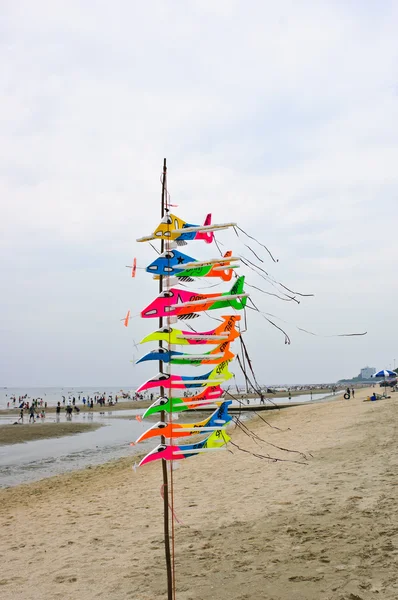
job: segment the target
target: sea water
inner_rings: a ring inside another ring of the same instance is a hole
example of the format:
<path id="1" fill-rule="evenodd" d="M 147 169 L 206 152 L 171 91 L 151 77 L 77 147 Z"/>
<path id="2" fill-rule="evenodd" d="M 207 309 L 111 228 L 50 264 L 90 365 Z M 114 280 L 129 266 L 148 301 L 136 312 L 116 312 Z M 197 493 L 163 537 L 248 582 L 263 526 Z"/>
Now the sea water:
<path id="1" fill-rule="evenodd" d="M 142 423 L 135 418 L 143 414 L 143 409 L 108 411 L 102 415 L 98 412 L 73 414 L 72 421 L 80 423 L 97 423 L 104 426 L 96 430 L 58 438 L 43 439 L 17 444 L 0 446 L 0 487 L 6 487 L 34 481 L 66 472 L 104 463 L 111 460 L 127 456 L 131 456 L 131 465 L 135 465 L 137 452 L 144 453 L 155 447 L 157 440 L 149 440 L 137 446 L 130 446 L 130 442 L 134 441 L 152 424 L 158 420 L 158 415 L 154 415 L 148 422 Z M 12 388 L 8 390 L 2 390 L 6 405 L 10 394 L 23 395 L 28 394 L 32 398 L 43 398 L 50 406 L 61 400 L 63 395 L 78 398 L 79 393 L 91 395 L 121 393 L 115 388 L 32 388 L 28 390 L 24 388 Z M 270 399 L 277 404 L 297 403 L 321 400 L 328 394 L 315 395 L 308 394 L 294 397 L 290 400 L 286 398 Z M 16 414 L 0 414 L 0 425 L 15 423 Z M 260 406 L 258 398 L 242 401 L 240 405 L 243 411 L 245 406 L 252 407 Z M 55 422 L 56 417 L 53 412 L 45 417 L 45 422 Z M 186 421 L 189 415 L 180 414 L 180 419 Z M 61 421 L 66 421 L 66 415 L 61 413 Z M 203 416 L 195 415 L 194 420 L 201 420 Z M 235 400 L 232 405 L 239 405 Z"/>
<path id="2" fill-rule="evenodd" d="M 118 400 L 123 401 L 122 393 L 133 393 L 131 388 L 127 387 L 122 389 L 120 386 L 108 387 L 64 387 L 33 387 L 29 388 L 19 387 L 5 388 L 7 387 L 0 388 L 0 409 L 6 409 L 9 401 L 9 407 L 19 407 L 18 398 L 27 395 L 25 401 L 29 401 L 30 404 L 33 399 L 43 399 L 43 402 L 47 402 L 47 406 L 55 406 L 59 400 L 61 403 L 64 396 L 67 402 L 69 398 L 75 397 L 77 404 L 80 395 L 80 402 L 84 398 L 104 395 L 107 399 L 111 394 L 113 398 L 118 394 Z M 16 401 L 14 404 L 11 398 L 16 397 Z"/>

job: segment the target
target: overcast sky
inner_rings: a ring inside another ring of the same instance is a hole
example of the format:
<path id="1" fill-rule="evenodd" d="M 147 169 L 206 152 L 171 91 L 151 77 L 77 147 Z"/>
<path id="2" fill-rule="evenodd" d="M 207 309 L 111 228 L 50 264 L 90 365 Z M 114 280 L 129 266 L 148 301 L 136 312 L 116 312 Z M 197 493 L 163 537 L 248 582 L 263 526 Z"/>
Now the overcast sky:
<path id="1" fill-rule="evenodd" d="M 150 343 L 136 349 L 133 344 L 158 326 L 154 321 L 134 318 L 127 329 L 120 323 L 129 308 L 134 316 L 156 296 L 157 284 L 142 270 L 134 281 L 125 267 L 137 256 L 140 267 L 154 260 L 154 250 L 134 240 L 152 231 L 159 222 L 160 173 L 164 156 L 169 166 L 169 190 L 178 215 L 191 223 L 200 223 L 211 209 L 214 223 L 232 220 L 266 244 L 280 260 L 275 265 L 258 246 L 266 270 L 294 290 L 316 294 L 298 304 L 282 302 L 250 289 L 257 306 L 282 318 L 293 343 L 286 346 L 282 335 L 251 311 L 246 341 L 261 383 L 332 381 L 356 375 L 366 364 L 380 369 L 398 365 L 396 283 L 398 188 L 398 3 L 391 1 L 253 1 L 229 0 L 109 1 L 5 0 L 1 3 L 0 192 L 1 295 L 0 304 L 0 386 L 67 385 L 137 385 L 158 371 L 156 363 L 134 366 L 131 360 L 154 348 Z M 217 235 L 227 250 L 243 251 L 232 231 Z M 199 259 L 210 254 L 203 242 L 194 242 L 184 250 Z M 198 330 L 210 329 L 215 323 L 204 316 L 194 323 Z M 367 330 L 366 337 L 338 338 L 325 336 Z M 248 271 L 247 282 L 271 290 L 264 281 Z M 326 337 L 309 336 L 295 327 L 305 328 Z"/>

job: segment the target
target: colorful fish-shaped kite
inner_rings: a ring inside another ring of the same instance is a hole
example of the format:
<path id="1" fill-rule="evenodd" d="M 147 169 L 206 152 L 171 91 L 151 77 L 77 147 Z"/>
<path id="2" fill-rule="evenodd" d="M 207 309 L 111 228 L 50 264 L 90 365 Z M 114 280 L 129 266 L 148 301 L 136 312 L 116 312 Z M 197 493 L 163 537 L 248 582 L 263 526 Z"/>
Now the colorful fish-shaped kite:
<path id="1" fill-rule="evenodd" d="M 163 436 L 170 439 L 184 437 L 212 432 L 222 428 L 233 419 L 228 413 L 228 408 L 232 401 L 224 401 L 214 412 L 210 417 L 194 424 L 183 424 L 171 422 L 167 423 L 163 422 L 158 422 L 145 432 L 136 440 L 135 445 L 145 440 L 158 436 Z"/>
<path id="2" fill-rule="evenodd" d="M 210 344 L 218 344 L 222 341 L 231 342 L 240 336 L 240 332 L 236 328 L 236 323 L 242 318 L 238 315 L 229 315 L 227 316 L 222 316 L 223 322 L 219 326 L 212 330 L 204 332 L 196 332 L 179 330 L 169 327 L 164 327 L 146 336 L 140 343 L 152 341 L 164 341 L 171 345 L 187 345 Z"/>
<path id="3" fill-rule="evenodd" d="M 233 377 L 233 374 L 229 372 L 228 367 L 230 361 L 224 361 L 218 365 L 211 371 L 205 374 L 198 376 L 184 376 L 172 375 L 160 373 L 155 377 L 147 381 L 138 388 L 135 392 L 139 393 L 145 390 L 160 387 L 167 389 L 186 389 L 210 386 L 219 385 Z"/>
<path id="4" fill-rule="evenodd" d="M 175 249 L 171 249 L 161 254 L 146 268 L 146 272 L 153 273 L 156 278 L 161 275 L 166 276 L 174 276 L 182 270 L 175 267 L 181 266 L 185 268 L 184 265 L 190 264 L 195 262 L 195 259 Z"/>
<path id="5" fill-rule="evenodd" d="M 159 445 L 142 459 L 138 466 L 142 466 L 150 462 L 161 459 L 170 460 L 178 460 L 209 451 L 219 450 L 223 448 L 231 439 L 222 428 L 210 434 L 207 438 L 200 442 L 193 444 L 178 446 L 162 444 Z"/>
<path id="6" fill-rule="evenodd" d="M 149 408 L 145 412 L 142 418 L 164 411 L 168 413 L 175 413 L 210 405 L 222 396 L 224 392 L 221 387 L 218 385 L 204 388 L 204 390 L 195 396 L 187 397 L 177 397 L 173 398 L 161 397 L 157 398 Z"/>
<path id="7" fill-rule="evenodd" d="M 150 352 L 137 361 L 136 364 L 147 361 L 157 360 L 166 363 L 180 365 L 186 365 L 197 366 L 205 364 L 219 364 L 224 361 L 229 361 L 233 359 L 235 355 L 229 350 L 230 346 L 230 342 L 222 342 L 222 343 L 209 352 L 202 354 L 191 354 L 174 351 L 163 348 L 159 348 Z"/>
<path id="8" fill-rule="evenodd" d="M 150 235 L 137 239 L 137 242 L 141 242 L 150 241 L 156 239 L 175 241 L 179 244 L 185 244 L 189 240 L 203 240 L 207 243 L 212 243 L 215 230 L 226 229 L 237 224 L 231 223 L 211 225 L 211 214 L 208 214 L 203 226 L 190 224 L 184 221 L 171 213 L 167 213 L 163 218 L 161 222 L 154 232 Z"/>
<path id="9" fill-rule="evenodd" d="M 184 281 L 192 281 L 196 277 L 218 277 L 225 281 L 230 281 L 233 275 L 233 271 L 239 265 L 231 265 L 231 261 L 236 261 L 241 259 L 232 256 L 232 252 L 229 251 L 223 256 L 229 260 L 212 259 L 200 262 L 174 249 L 166 251 L 162 254 L 146 268 L 147 272 L 154 273 L 154 279 L 159 279 L 160 276 L 175 276 Z"/>
<path id="10" fill-rule="evenodd" d="M 246 305 L 248 294 L 243 292 L 244 282 L 244 276 L 237 279 L 229 292 L 220 294 L 202 294 L 174 288 L 163 292 L 149 305 L 141 312 L 141 318 L 167 317 L 176 316 L 181 319 L 188 319 L 198 317 L 197 312 L 232 307 L 238 310 L 243 309 Z"/>

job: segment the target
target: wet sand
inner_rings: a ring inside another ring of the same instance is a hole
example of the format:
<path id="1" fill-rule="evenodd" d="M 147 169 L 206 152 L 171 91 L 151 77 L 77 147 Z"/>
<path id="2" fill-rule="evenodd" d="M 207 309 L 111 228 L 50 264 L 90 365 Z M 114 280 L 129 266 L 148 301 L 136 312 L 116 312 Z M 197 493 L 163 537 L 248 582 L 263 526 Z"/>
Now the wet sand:
<path id="1" fill-rule="evenodd" d="M 0 426 L 0 445 L 14 444 L 41 439 L 56 438 L 84 432 L 97 429 L 102 426 L 99 422 L 90 424 L 84 423 L 63 422 L 57 423 L 45 423 L 37 422 L 32 424 L 27 423 L 21 424 L 4 425 Z"/>
<path id="2" fill-rule="evenodd" d="M 247 450 L 306 463 L 270 462 L 239 451 L 234 445 L 231 450 L 180 461 L 180 467 L 174 473 L 175 511 L 182 524 L 175 523 L 177 600 L 255 600 L 397 600 L 398 520 L 397 487 L 398 464 L 396 416 L 398 397 L 376 402 L 362 402 L 366 392 L 361 391 L 354 400 L 311 404 L 266 414 L 267 420 L 281 430 L 272 428 L 259 419 L 250 422 L 250 428 L 269 443 L 305 452 L 307 460 L 261 443 L 257 445 L 240 431 L 232 431 L 232 441 Z M 142 600 L 164 599 L 165 579 L 162 530 L 161 465 L 155 462 L 135 472 L 130 468 L 135 459 L 131 458 L 86 470 L 0 491 L 0 555 L 2 567 L 0 583 L 3 596 L 15 600 L 129 599 Z"/>

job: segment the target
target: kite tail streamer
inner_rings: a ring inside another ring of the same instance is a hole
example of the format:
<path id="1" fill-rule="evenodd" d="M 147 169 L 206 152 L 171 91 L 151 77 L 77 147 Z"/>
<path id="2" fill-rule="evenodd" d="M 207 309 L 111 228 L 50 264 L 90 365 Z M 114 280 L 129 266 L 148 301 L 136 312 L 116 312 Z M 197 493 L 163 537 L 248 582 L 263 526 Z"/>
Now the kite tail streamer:
<path id="1" fill-rule="evenodd" d="M 251 299 L 249 298 L 250 301 L 253 306 L 253 308 L 248 306 L 251 310 L 255 310 L 256 311 L 263 316 L 263 318 L 267 321 L 277 329 L 283 333 L 285 337 L 285 344 L 290 345 L 291 341 L 289 335 L 280 327 L 274 323 L 269 319 L 265 316 L 265 313 L 261 312 Z"/>
<path id="2" fill-rule="evenodd" d="M 285 331 L 279 327 L 274 323 L 268 319 L 268 316 L 279 320 L 286 324 L 291 325 L 300 331 L 316 337 L 328 338 L 343 337 L 359 337 L 367 335 L 367 331 L 363 332 L 359 332 L 338 334 L 324 335 L 316 333 L 300 327 L 292 323 L 286 321 L 275 315 L 261 311 L 257 307 L 249 297 L 249 299 L 253 307 L 247 306 L 246 308 L 259 312 L 269 323 L 273 324 L 276 328 L 280 330 L 288 337 Z M 290 337 L 288 342 L 290 345 Z"/>
<path id="3" fill-rule="evenodd" d="M 248 353 L 247 348 L 243 340 L 243 336 L 241 336 L 240 339 L 243 350 L 245 354 L 246 358 L 247 361 L 255 382 L 258 389 L 260 389 L 260 387 L 256 379 L 256 377 L 253 369 L 251 360 Z"/>
<path id="4" fill-rule="evenodd" d="M 337 337 L 351 337 L 362 336 L 367 335 L 367 330 L 366 332 L 356 333 L 346 333 L 342 334 L 326 335 L 317 334 L 302 328 L 296 326 L 297 329 L 301 331 L 309 334 L 313 336 L 320 337 L 328 338 Z"/>
<path id="5" fill-rule="evenodd" d="M 246 283 L 246 286 L 257 290 L 258 291 L 267 295 L 273 296 L 283 301 L 293 301 L 297 303 L 298 304 L 300 304 L 300 300 L 299 302 L 295 297 L 286 295 L 286 298 L 283 298 L 283 297 L 271 292 L 266 291 L 254 285 Z"/>
<path id="6" fill-rule="evenodd" d="M 239 421 L 237 424 L 240 429 L 249 437 L 253 439 L 253 442 L 257 440 L 263 443 L 271 446 L 281 451 L 291 453 L 299 454 L 302 458 L 306 460 L 308 459 L 306 454 L 300 451 L 296 450 L 289 449 L 272 443 L 265 440 L 259 436 L 254 432 L 247 427 L 240 419 L 236 419 Z"/>
<path id="7" fill-rule="evenodd" d="M 274 263 L 280 262 L 279 261 L 279 259 L 275 259 L 270 250 L 262 243 L 257 240 L 257 239 L 250 235 L 237 225 L 236 224 L 234 228 L 238 237 L 240 236 L 239 235 L 236 230 L 237 229 L 240 231 L 249 238 L 256 242 L 257 243 L 265 249 L 271 258 Z M 247 247 L 257 256 L 255 252 L 248 246 Z M 260 258 L 259 261 L 263 262 Z"/>
<path id="8" fill-rule="evenodd" d="M 256 453 L 246 449 L 242 448 L 237 444 L 231 441 L 229 443 L 240 451 L 244 453 L 246 453 L 256 458 L 268 460 L 272 462 L 288 462 L 303 465 L 308 466 L 308 463 L 300 461 L 289 459 L 285 459 L 269 456 L 271 455 L 264 455 Z"/>

